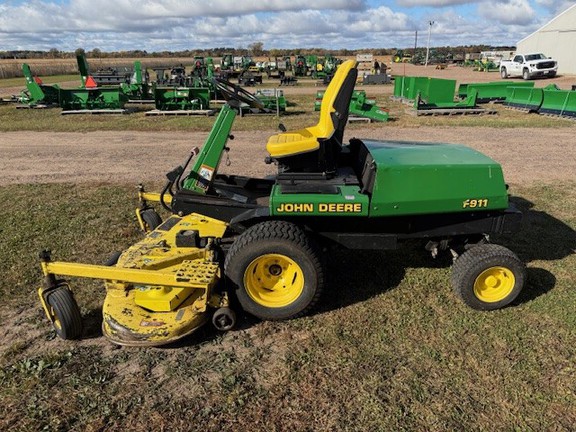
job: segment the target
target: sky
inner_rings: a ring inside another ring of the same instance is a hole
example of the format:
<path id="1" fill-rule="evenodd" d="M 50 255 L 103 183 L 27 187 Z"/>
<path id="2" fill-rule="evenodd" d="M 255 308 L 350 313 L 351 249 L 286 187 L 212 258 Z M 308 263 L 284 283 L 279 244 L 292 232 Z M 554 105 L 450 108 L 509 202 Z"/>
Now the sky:
<path id="1" fill-rule="evenodd" d="M 514 45 L 576 2 L 561 0 L 112 0 L 0 0 L 0 51 L 15 50 L 50 50 L 73 51 L 80 46 L 87 51 L 97 48 L 103 51 L 139 50 L 154 51 L 175 51 L 199 48 L 225 47 L 244 48 L 255 42 L 262 42 L 265 49 L 314 47 L 331 49 L 396 48 L 414 47 L 415 34 L 418 30 L 418 46 L 425 47 L 429 28 L 431 32 L 431 46 L 452 46 L 478 44 L 497 46 Z"/>

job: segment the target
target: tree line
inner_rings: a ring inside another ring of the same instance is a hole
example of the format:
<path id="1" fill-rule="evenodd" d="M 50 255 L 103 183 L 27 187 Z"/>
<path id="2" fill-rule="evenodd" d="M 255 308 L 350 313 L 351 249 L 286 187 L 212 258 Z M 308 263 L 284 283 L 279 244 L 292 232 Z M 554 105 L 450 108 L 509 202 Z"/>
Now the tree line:
<path id="1" fill-rule="evenodd" d="M 84 54 L 89 58 L 167 58 L 203 56 L 220 57 L 225 54 L 231 54 L 235 56 L 265 56 L 274 57 L 304 55 L 323 55 L 330 54 L 337 57 L 353 56 L 357 54 L 371 54 L 379 56 L 394 55 L 400 48 L 371 48 L 350 50 L 349 49 L 299 48 L 281 49 L 277 48 L 265 49 L 262 42 L 255 42 L 245 47 L 220 47 L 205 49 L 195 49 L 176 51 L 161 51 L 149 52 L 145 50 L 111 51 L 104 51 L 97 48 L 87 51 L 82 48 L 78 48 L 74 51 L 64 51 L 53 48 L 47 51 L 35 50 L 24 50 L 0 51 L 0 58 L 5 59 L 62 59 L 73 58 L 77 55 Z M 493 50 L 514 50 L 515 47 L 505 46 L 471 45 L 452 47 L 448 46 L 432 48 L 441 54 L 462 54 Z M 415 48 L 402 48 L 403 52 L 412 52 Z"/>

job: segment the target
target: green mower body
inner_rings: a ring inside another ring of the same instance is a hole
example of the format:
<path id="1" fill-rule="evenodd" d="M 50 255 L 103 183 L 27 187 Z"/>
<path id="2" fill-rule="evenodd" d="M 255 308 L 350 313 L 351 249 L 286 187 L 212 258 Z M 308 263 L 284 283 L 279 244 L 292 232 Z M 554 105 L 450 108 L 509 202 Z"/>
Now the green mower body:
<path id="1" fill-rule="evenodd" d="M 369 152 L 365 155 L 369 166 L 364 174 L 367 191 L 361 192 L 360 179 L 346 178 L 343 184 L 315 193 L 294 193 L 294 188 L 288 188 L 286 193 L 280 184 L 273 187 L 270 205 L 271 214 L 279 216 L 288 212 L 295 215 L 340 216 L 367 216 L 373 218 L 382 217 L 441 213 L 470 212 L 507 209 L 508 205 L 507 191 L 500 165 L 483 154 L 464 146 L 457 145 L 391 141 L 357 140 L 357 146 L 362 145 Z M 344 149 L 348 153 L 354 153 L 349 147 Z M 356 179 L 358 185 L 352 185 Z"/>

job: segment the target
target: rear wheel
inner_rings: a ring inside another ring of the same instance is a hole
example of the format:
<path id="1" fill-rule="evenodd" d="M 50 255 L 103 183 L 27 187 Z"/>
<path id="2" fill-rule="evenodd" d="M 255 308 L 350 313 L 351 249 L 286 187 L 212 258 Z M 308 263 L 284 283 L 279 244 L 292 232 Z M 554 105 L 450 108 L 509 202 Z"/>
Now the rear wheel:
<path id="1" fill-rule="evenodd" d="M 293 224 L 282 221 L 267 221 L 250 228 L 238 237 L 230 249 L 225 261 L 225 273 L 237 287 L 236 294 L 241 306 L 248 312 L 262 319 L 275 320 L 294 318 L 305 314 L 314 306 L 320 296 L 324 282 L 323 271 L 317 246 L 300 228 Z"/>
<path id="2" fill-rule="evenodd" d="M 507 71 L 505 67 L 501 68 L 501 78 L 503 79 L 507 79 L 508 77 Z"/>
<path id="3" fill-rule="evenodd" d="M 466 305 L 478 310 L 492 310 L 504 307 L 513 301 L 523 288 L 526 277 L 525 266 L 513 252 L 503 246 L 491 244 L 484 244 L 476 246 L 462 254 L 455 262 L 452 271 L 452 284 L 455 292 Z"/>
<path id="4" fill-rule="evenodd" d="M 80 337 L 82 332 L 82 320 L 80 310 L 70 289 L 65 286 L 59 286 L 47 295 L 47 303 L 51 320 L 58 336 L 63 339 L 76 339 Z"/>

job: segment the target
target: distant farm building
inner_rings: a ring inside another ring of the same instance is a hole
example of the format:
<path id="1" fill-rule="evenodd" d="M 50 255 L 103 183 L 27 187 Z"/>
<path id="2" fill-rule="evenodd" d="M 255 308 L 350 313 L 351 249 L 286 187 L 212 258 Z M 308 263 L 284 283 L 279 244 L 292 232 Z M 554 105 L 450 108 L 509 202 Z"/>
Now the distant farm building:
<path id="1" fill-rule="evenodd" d="M 576 44 L 576 5 L 573 5 L 548 23 L 535 32 L 518 42 L 517 47 L 517 53 L 542 53 L 558 61 L 558 72 L 565 74 L 576 74 L 576 49 L 573 48 Z"/>

